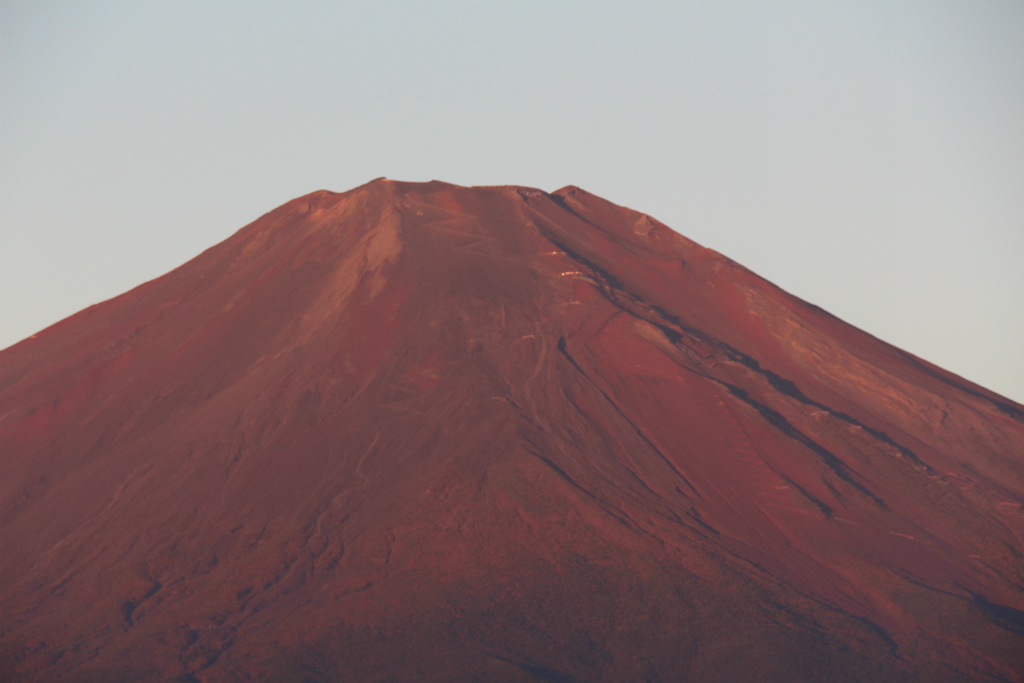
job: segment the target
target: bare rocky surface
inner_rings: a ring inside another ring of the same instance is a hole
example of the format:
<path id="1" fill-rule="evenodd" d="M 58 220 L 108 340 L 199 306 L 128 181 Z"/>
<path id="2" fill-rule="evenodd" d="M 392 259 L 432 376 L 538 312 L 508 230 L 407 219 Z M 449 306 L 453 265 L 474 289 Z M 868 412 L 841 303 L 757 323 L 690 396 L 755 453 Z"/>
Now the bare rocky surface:
<path id="1" fill-rule="evenodd" d="M 570 186 L 550 194 L 529 188 L 393 182 L 382 178 L 347 193 L 316 192 L 281 206 L 178 269 L 110 301 L 91 307 L 0 353 L 0 550 L 0 677 L 29 681 L 1024 681 L 1024 408 L 859 331 L 648 217 Z"/>

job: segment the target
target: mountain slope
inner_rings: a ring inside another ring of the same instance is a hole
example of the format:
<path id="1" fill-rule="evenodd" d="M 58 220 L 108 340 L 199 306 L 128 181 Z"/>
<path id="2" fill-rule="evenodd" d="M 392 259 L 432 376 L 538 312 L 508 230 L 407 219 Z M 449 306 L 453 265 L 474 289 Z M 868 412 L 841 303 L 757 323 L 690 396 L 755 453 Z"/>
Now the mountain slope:
<path id="1" fill-rule="evenodd" d="M 341 195 L 321 191 L 287 203 L 173 272 L 59 323 L 0 354 L 2 634 L 7 669 L 25 680 L 471 680 L 858 681 L 1023 680 L 1024 631 L 1024 408 L 856 330 L 647 217 L 571 187 L 550 194 L 527 188 L 401 183 L 381 179 Z"/>

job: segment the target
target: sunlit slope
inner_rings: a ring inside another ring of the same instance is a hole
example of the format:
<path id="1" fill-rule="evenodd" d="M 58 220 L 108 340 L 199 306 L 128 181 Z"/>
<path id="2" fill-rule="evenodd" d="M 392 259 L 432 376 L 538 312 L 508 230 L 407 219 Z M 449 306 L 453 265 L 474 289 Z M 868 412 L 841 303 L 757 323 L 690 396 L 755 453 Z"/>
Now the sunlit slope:
<path id="1" fill-rule="evenodd" d="M 840 321 L 647 217 L 571 187 L 550 194 L 527 188 L 380 181 L 340 194 L 319 192 L 288 202 L 173 272 L 65 320 L 0 354 L 0 534 L 4 667 L 26 680 L 98 680 L 895 681 L 1020 680 L 1024 669 L 1024 413 L 1021 406 L 923 362 Z"/>

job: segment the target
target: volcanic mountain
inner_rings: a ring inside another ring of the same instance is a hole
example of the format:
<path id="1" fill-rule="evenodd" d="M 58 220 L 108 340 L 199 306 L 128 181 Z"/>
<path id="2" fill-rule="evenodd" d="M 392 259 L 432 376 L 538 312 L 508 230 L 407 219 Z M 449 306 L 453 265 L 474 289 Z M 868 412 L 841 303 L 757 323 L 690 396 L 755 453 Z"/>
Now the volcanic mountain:
<path id="1" fill-rule="evenodd" d="M 1024 680 L 1024 408 L 871 337 L 645 216 L 571 186 L 553 193 L 519 187 L 464 187 L 379 180 L 345 193 L 317 192 L 286 203 L 181 267 L 110 301 L 87 309 L 0 353 L 0 522 L 3 676 L 28 681 L 1015 681 Z"/>

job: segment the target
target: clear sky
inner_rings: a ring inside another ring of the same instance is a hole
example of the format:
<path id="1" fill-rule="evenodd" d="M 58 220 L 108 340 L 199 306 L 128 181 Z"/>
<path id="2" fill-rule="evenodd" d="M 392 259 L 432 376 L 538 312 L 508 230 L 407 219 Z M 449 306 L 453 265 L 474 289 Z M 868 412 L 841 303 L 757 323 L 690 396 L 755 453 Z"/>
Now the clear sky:
<path id="1" fill-rule="evenodd" d="M 1019 0 L 807 2 L 228 2 L 3 2 L 0 6 L 0 346 L 7 346 L 80 309 L 165 273 L 286 200 L 319 189 L 344 191 L 381 175 L 400 180 L 439 179 L 464 185 L 517 184 L 553 190 L 570 183 L 649 214 L 868 332 L 1018 401 L 1024 402 L 1024 7 Z"/>

